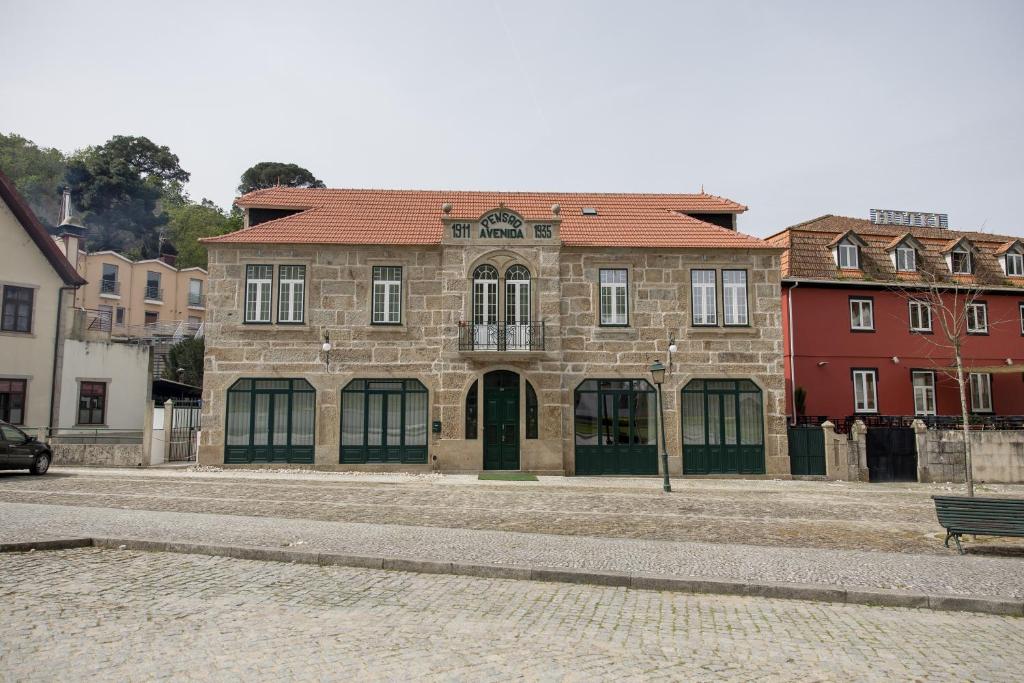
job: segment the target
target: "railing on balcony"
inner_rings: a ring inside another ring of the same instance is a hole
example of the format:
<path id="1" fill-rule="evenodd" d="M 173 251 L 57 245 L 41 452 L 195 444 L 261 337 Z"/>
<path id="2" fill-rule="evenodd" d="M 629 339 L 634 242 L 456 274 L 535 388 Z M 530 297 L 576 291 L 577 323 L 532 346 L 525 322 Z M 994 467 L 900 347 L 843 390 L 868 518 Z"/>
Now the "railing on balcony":
<path id="1" fill-rule="evenodd" d="M 112 315 L 109 311 L 93 309 L 82 309 L 84 316 L 84 323 L 85 329 L 96 332 L 111 332 Z"/>
<path id="2" fill-rule="evenodd" d="M 120 282 L 116 280 L 106 279 L 100 279 L 100 294 L 116 295 L 120 295 Z"/>
<path id="3" fill-rule="evenodd" d="M 205 295 L 200 293 L 198 294 L 190 292 L 188 295 L 188 306 L 193 307 L 205 307 Z"/>
<path id="4" fill-rule="evenodd" d="M 545 322 L 517 323 L 500 322 L 480 324 L 464 322 L 459 323 L 459 351 L 543 351 L 545 347 Z"/>
<path id="5" fill-rule="evenodd" d="M 158 286 L 147 285 L 145 288 L 145 299 L 155 301 L 162 301 L 163 296 L 163 290 Z"/>

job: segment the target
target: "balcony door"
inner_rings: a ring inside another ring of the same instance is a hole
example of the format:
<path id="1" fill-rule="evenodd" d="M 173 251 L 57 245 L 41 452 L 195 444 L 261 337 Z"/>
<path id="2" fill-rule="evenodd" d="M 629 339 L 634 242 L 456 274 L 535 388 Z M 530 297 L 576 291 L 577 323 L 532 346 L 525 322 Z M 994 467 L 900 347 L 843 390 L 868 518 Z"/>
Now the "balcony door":
<path id="1" fill-rule="evenodd" d="M 515 265 L 506 270 L 505 287 L 506 297 L 505 301 L 506 317 L 506 348 L 510 350 L 529 350 L 531 346 L 530 331 L 530 307 L 531 285 L 529 272 L 524 266 Z"/>
<path id="2" fill-rule="evenodd" d="M 498 272 L 494 267 L 486 264 L 480 266 L 474 271 L 473 282 L 473 320 L 474 348 L 481 350 L 498 350 Z"/>

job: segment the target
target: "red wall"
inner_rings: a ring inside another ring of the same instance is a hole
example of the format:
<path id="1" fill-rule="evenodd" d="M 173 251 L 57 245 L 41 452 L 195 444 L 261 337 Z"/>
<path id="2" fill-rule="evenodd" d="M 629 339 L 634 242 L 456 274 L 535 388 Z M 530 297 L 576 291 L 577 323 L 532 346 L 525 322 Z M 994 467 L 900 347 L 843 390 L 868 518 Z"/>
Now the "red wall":
<path id="1" fill-rule="evenodd" d="M 928 336 L 910 332 L 908 305 L 905 295 L 893 291 L 862 288 L 822 288 L 802 284 L 796 288 L 783 288 L 783 321 L 787 382 L 787 411 L 792 415 L 792 367 L 796 373 L 795 383 L 807 391 L 805 414 L 841 418 L 854 414 L 851 369 L 856 368 L 876 368 L 878 372 L 878 415 L 914 415 L 911 370 L 940 368 L 952 365 L 952 355 L 946 346 L 939 347 L 929 341 L 940 342 L 941 332 Z M 968 336 L 964 345 L 965 367 L 1005 365 L 1008 357 L 1024 371 L 1024 337 L 1021 333 L 1020 303 L 1024 303 L 1023 295 L 990 294 L 978 299 L 988 303 L 989 336 Z M 992 374 L 993 414 L 1024 415 L 1024 376 L 1020 373 Z M 941 373 L 936 373 L 936 406 L 938 415 L 959 415 L 960 409 L 956 380 Z M 854 332 L 850 330 L 849 300 L 851 296 L 873 298 L 875 332 Z M 792 295 L 793 354 L 790 358 L 790 334 L 788 309 Z"/>

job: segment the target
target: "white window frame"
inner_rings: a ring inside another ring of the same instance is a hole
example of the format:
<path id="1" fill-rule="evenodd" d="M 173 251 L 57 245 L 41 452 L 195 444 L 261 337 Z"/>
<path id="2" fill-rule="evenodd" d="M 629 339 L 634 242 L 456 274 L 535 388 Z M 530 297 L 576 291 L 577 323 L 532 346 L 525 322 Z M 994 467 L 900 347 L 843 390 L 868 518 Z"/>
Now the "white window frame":
<path id="1" fill-rule="evenodd" d="M 272 307 L 273 265 L 267 264 L 247 264 L 245 271 L 244 323 L 267 324 L 272 322 Z M 262 273 L 269 273 L 269 277 L 262 277 Z"/>
<path id="2" fill-rule="evenodd" d="M 868 298 L 858 298 L 854 297 L 849 300 L 850 314 L 850 329 L 856 331 L 874 331 L 873 300 Z M 868 313 L 868 323 L 866 326 L 863 322 L 865 306 Z M 855 317 L 855 308 L 859 313 Z"/>
<path id="3" fill-rule="evenodd" d="M 991 373 L 970 373 L 969 378 L 969 387 L 971 412 L 976 413 L 993 413 L 993 402 L 991 382 Z"/>
<path id="4" fill-rule="evenodd" d="M 601 326 L 618 326 L 623 327 L 629 325 L 629 300 L 628 287 L 629 276 L 628 269 L 602 268 L 599 272 L 599 316 Z"/>
<path id="5" fill-rule="evenodd" d="M 840 269 L 860 269 L 859 260 L 859 247 L 851 241 L 847 239 L 840 242 L 837 247 L 837 263 Z"/>
<path id="6" fill-rule="evenodd" d="M 400 325 L 402 320 L 402 266 L 374 266 L 372 270 L 372 310 L 371 323 L 375 325 Z"/>
<path id="7" fill-rule="evenodd" d="M 973 269 L 972 255 L 969 249 L 957 248 L 950 253 L 950 269 L 953 274 L 973 274 Z M 963 254 L 964 256 L 963 262 L 966 266 L 966 270 L 956 268 L 956 254 Z"/>
<path id="8" fill-rule="evenodd" d="M 1005 273 L 1009 276 L 1024 276 L 1024 254 L 1016 250 L 1011 250 L 1006 253 L 1004 257 Z"/>
<path id="9" fill-rule="evenodd" d="M 911 372 L 912 387 L 914 402 L 915 415 L 928 416 L 936 414 L 935 374 L 933 371 L 921 370 L 916 370 Z M 919 386 L 916 381 L 919 377 L 923 378 L 927 378 L 927 382 Z"/>
<path id="10" fill-rule="evenodd" d="M 723 269 L 722 274 L 723 298 L 723 313 L 725 326 L 745 326 L 749 325 L 748 310 L 747 277 L 747 271 L 739 269 Z"/>
<path id="11" fill-rule="evenodd" d="M 854 400 L 854 412 L 858 414 L 878 414 L 877 389 L 877 369 L 853 369 L 852 373 Z"/>
<path id="12" fill-rule="evenodd" d="M 911 332 L 933 332 L 932 322 L 931 307 L 930 302 L 914 300 L 910 300 L 908 306 L 908 318 Z M 915 310 L 917 311 L 918 325 L 915 326 Z M 927 324 L 922 324 L 925 320 Z"/>
<path id="13" fill-rule="evenodd" d="M 901 245 L 896 248 L 896 268 L 898 272 L 916 272 L 916 250 L 908 245 Z"/>
<path id="14" fill-rule="evenodd" d="M 987 334 L 989 330 L 987 311 L 987 304 L 984 302 L 974 302 L 966 304 L 965 316 L 968 334 Z M 978 325 L 979 321 L 983 324 Z M 977 312 L 980 311 L 980 316 Z"/>
<path id="15" fill-rule="evenodd" d="M 693 326 L 718 326 L 717 305 L 717 271 L 712 269 L 691 269 L 691 320 Z"/>
<path id="16" fill-rule="evenodd" d="M 302 265 L 285 264 L 278 267 L 278 323 L 293 324 L 300 324 L 304 323 L 305 306 L 304 308 L 306 266 Z"/>

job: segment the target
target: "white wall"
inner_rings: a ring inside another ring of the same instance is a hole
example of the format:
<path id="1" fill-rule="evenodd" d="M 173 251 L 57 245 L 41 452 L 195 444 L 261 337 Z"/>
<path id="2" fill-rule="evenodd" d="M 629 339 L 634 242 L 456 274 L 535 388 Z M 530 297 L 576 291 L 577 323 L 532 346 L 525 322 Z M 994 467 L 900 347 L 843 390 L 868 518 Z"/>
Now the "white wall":
<path id="1" fill-rule="evenodd" d="M 27 333 L 0 331 L 0 377 L 27 380 L 26 395 L 26 409 L 23 424 L 27 427 L 44 427 L 49 426 L 55 338 L 57 331 L 58 294 L 63 283 L 52 266 L 3 200 L 0 200 L 0 289 L 6 284 L 34 289 L 31 331 Z M 67 293 L 65 305 L 70 305 L 73 296 Z"/>
<path id="2" fill-rule="evenodd" d="M 144 430 L 145 409 L 150 393 L 149 363 L 150 347 L 142 345 L 89 341 L 67 340 L 65 344 L 58 425 L 61 429 L 77 427 L 78 414 L 79 384 L 82 380 L 107 382 L 106 424 L 98 428 L 125 430 Z"/>

